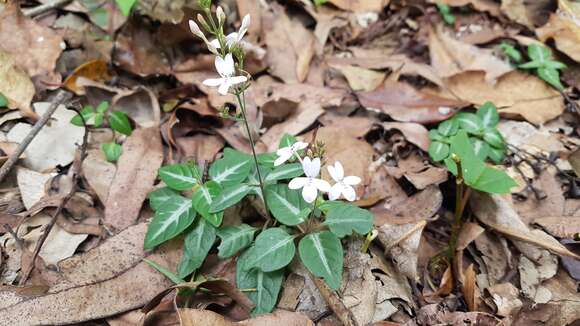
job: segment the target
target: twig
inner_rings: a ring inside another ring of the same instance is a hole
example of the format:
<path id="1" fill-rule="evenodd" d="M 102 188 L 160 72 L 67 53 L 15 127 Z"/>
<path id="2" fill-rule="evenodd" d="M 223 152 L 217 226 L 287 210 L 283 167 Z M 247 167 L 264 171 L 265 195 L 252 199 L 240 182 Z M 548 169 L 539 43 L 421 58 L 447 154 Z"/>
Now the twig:
<path id="1" fill-rule="evenodd" d="M 73 1 L 71 0 L 55 0 L 48 2 L 35 7 L 22 10 L 23 14 L 28 17 L 34 17 L 42 14 L 53 9 L 55 9 L 66 5 L 71 2 Z"/>
<path id="2" fill-rule="evenodd" d="M 43 115 L 36 123 L 17 148 L 10 156 L 0 169 L 0 182 L 4 179 L 18 160 L 22 154 L 39 132 L 42 128 L 48 121 L 52 115 L 56 110 L 60 104 L 67 100 L 70 95 L 71 94 L 63 90 L 59 90 L 59 91 L 46 112 Z"/>
<path id="3" fill-rule="evenodd" d="M 328 286 L 324 281 L 310 274 L 310 276 L 319 291 L 332 311 L 333 311 L 337 318 L 342 322 L 344 326 L 359 326 L 351 310 L 348 309 L 340 299 L 338 295 L 333 291 Z"/>
<path id="4" fill-rule="evenodd" d="M 19 285 L 24 285 L 31 273 L 34 267 L 34 263 L 44 243 L 58 219 L 58 217 L 70 199 L 72 198 L 76 191 L 77 186 L 81 177 L 81 171 L 82 163 L 86 155 L 87 146 L 89 133 L 83 116 L 77 111 L 78 114 L 81 118 L 84 128 L 84 132 L 83 141 L 71 168 L 72 170 L 72 186 L 69 192 L 64 197 L 51 218 L 51 220 L 45 227 L 41 236 L 37 242 L 33 253 L 31 263 L 23 269 L 22 277 L 19 282 Z"/>

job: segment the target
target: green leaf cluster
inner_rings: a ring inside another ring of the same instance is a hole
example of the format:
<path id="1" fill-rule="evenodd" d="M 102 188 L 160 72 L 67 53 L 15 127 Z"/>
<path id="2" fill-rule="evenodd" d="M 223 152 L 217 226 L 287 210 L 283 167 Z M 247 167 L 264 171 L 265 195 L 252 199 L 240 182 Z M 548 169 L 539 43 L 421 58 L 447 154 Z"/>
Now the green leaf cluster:
<path id="1" fill-rule="evenodd" d="M 216 250 L 219 258 L 224 259 L 237 256 L 236 282 L 239 289 L 256 289 L 247 294 L 256 305 L 253 314 L 270 312 L 275 307 L 287 267 L 297 257 L 315 275 L 324 279 L 332 289 L 339 289 L 342 282 L 343 258 L 342 238 L 355 234 L 364 235 L 371 231 L 373 226 L 373 215 L 368 211 L 340 201 L 325 201 L 320 199 L 314 204 L 306 203 L 298 190 L 288 189 L 288 180 L 303 174 L 301 164 L 292 162 L 274 167 L 275 153 L 260 154 L 257 158 L 258 167 L 251 156 L 226 147 L 222 157 L 209 166 L 206 177 L 195 163 L 172 164 L 159 169 L 159 177 L 165 186 L 150 193 L 149 202 L 155 214 L 148 228 L 144 245 L 148 250 L 180 235 L 184 235 L 184 252 L 176 273 L 170 272 L 176 279 L 184 279 L 200 268 L 211 249 Z M 224 211 L 240 202 L 247 196 L 254 196 L 268 204 L 266 208 L 277 222 L 277 226 L 262 229 L 246 224 L 222 226 Z M 287 147 L 297 141 L 294 137 L 286 134 L 280 142 L 280 147 Z M 257 174 L 258 168 L 265 182 L 264 194 L 261 193 Z"/>
<path id="2" fill-rule="evenodd" d="M 451 140 L 460 131 L 465 131 L 468 135 L 476 156 L 483 161 L 489 159 L 498 164 L 502 162 L 505 156 L 506 147 L 505 142 L 501 134 L 496 127 L 499 120 L 499 115 L 497 109 L 494 104 L 490 102 L 485 102 L 478 110 L 476 114 L 467 112 L 461 112 L 457 114 L 452 118 L 442 122 L 436 128 L 429 131 L 429 135 L 431 142 L 429 149 L 429 155 L 434 161 L 438 162 L 448 160 L 451 154 Z"/>
<path id="3" fill-rule="evenodd" d="M 558 90 L 563 90 L 564 88 L 560 80 L 560 74 L 559 70 L 566 68 L 564 63 L 554 60 L 549 48 L 539 44 L 535 43 L 529 45 L 527 49 L 528 55 L 531 61 L 519 65 L 519 69 L 531 69 L 543 80 Z"/>
<path id="4" fill-rule="evenodd" d="M 451 25 L 455 23 L 456 19 L 456 18 L 452 13 L 450 6 L 446 4 L 442 3 L 437 3 L 437 8 L 441 16 L 445 23 Z"/>

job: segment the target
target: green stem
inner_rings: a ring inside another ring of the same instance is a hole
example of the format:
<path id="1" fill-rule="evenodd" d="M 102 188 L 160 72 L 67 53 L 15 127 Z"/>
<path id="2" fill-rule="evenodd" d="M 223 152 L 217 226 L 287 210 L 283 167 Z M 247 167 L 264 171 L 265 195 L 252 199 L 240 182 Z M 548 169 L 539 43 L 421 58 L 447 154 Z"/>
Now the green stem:
<path id="1" fill-rule="evenodd" d="M 240 110 L 242 115 L 245 128 L 248 135 L 248 139 L 250 143 L 256 169 L 260 185 L 261 194 L 265 207 L 268 220 L 272 219 L 269 214 L 269 210 L 266 197 L 265 195 L 263 178 L 260 171 L 257 156 L 255 149 L 255 145 L 249 125 L 247 118 L 245 106 L 245 98 L 244 100 L 239 92 L 235 94 L 240 108 Z"/>

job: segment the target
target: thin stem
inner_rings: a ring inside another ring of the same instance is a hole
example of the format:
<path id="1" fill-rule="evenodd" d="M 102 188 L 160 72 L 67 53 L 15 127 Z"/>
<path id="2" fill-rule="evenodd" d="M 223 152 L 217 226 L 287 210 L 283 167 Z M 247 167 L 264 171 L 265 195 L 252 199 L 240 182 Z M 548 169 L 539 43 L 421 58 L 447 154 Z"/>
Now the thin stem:
<path id="1" fill-rule="evenodd" d="M 458 235 L 461 223 L 464 205 L 463 201 L 464 193 L 464 182 L 463 178 L 461 162 L 459 158 L 454 159 L 457 165 L 456 190 L 456 197 L 454 221 L 452 226 L 450 242 L 449 247 L 449 257 L 452 262 L 454 258 L 457 242 Z"/>
<path id="2" fill-rule="evenodd" d="M 269 212 L 267 201 L 265 194 L 264 187 L 264 183 L 259 167 L 257 156 L 255 149 L 255 145 L 249 125 L 247 118 L 245 107 L 245 96 L 244 100 L 239 92 L 235 94 L 242 114 L 242 115 L 245 128 L 248 135 L 248 139 L 250 143 L 252 151 L 252 156 L 253 156 L 256 169 L 260 185 L 259 183 L 263 201 L 265 206 L 268 219 L 271 219 Z"/>

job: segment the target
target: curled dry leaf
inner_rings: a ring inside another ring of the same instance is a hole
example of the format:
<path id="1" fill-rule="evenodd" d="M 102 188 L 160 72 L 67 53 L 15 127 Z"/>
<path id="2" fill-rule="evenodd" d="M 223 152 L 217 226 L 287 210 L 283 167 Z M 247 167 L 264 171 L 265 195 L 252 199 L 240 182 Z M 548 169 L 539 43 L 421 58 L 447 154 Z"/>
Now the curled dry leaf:
<path id="1" fill-rule="evenodd" d="M 128 92 L 120 93 L 112 98 L 111 107 L 115 110 L 125 112 L 140 126 L 146 128 L 158 126 L 160 122 L 160 113 L 161 111 L 158 100 L 151 90 L 145 87 L 138 87 Z"/>
<path id="2" fill-rule="evenodd" d="M 431 30 L 429 38 L 429 47 L 431 63 L 441 78 L 445 78 L 453 76 L 466 71 L 485 71 L 485 81 L 494 85 L 497 78 L 513 70 L 513 67 L 507 62 L 493 55 L 493 51 L 480 48 L 476 46 L 458 41 L 445 32 L 439 26 L 435 30 Z"/>
<path id="3" fill-rule="evenodd" d="M 554 38 L 557 48 L 569 56 L 577 62 L 580 62 L 580 25 L 577 20 L 580 15 L 580 3 L 564 0 L 558 0 L 559 5 L 558 12 L 550 15 L 548 23 L 535 31 L 539 39 L 544 42 L 550 38 Z"/>
<path id="4" fill-rule="evenodd" d="M 559 116 L 564 110 L 564 101 L 558 92 L 546 83 L 535 76 L 518 71 L 513 71 L 498 79 L 496 85 L 491 85 L 485 81 L 485 74 L 481 72 L 465 72 L 448 78 L 447 89 L 451 92 L 447 96 L 451 98 L 458 98 L 479 106 L 488 101 L 493 102 L 498 108 L 501 115 L 521 117 L 534 124 L 542 124 Z"/>
<path id="5" fill-rule="evenodd" d="M 50 179 L 56 175 L 55 173 L 45 174 L 28 169 L 20 167 L 17 171 L 17 181 L 20 192 L 21 198 L 25 208 L 29 210 L 46 195 L 45 190 L 45 185 Z"/>
<path id="6" fill-rule="evenodd" d="M 489 287 L 486 289 L 489 293 L 495 305 L 496 311 L 499 316 L 505 317 L 512 316 L 513 313 L 518 311 L 522 307 L 523 303 L 519 298 L 520 292 L 513 284 L 509 283 L 502 283 Z"/>
<path id="7" fill-rule="evenodd" d="M 104 222 L 111 226 L 117 230 L 121 230 L 131 225 L 137 221 L 142 204 L 151 190 L 157 177 L 157 170 L 161 166 L 163 159 L 163 152 L 159 130 L 158 126 L 145 129 L 137 129 L 127 139 L 123 145 L 122 155 L 119 159 L 115 176 L 109 190 L 109 194 L 105 206 L 105 213 Z"/>
<path id="8" fill-rule="evenodd" d="M 39 296 L 26 297 L 10 291 L 0 291 L 0 324 L 11 325 L 52 324 L 70 324 L 112 316 L 142 306 L 157 293 L 172 284 L 167 278 L 141 260 L 145 257 L 171 269 L 175 268 L 181 254 L 169 243 L 153 254 L 144 253 L 142 246 L 147 225 L 143 223 L 128 228 L 98 247 L 83 254 L 74 256 L 57 264 L 63 280 L 50 288 L 47 293 Z"/>
<path id="9" fill-rule="evenodd" d="M 0 49 L 0 93 L 4 95 L 8 101 L 8 107 L 12 109 L 20 109 L 24 116 L 35 116 L 35 113 L 31 109 L 30 105 L 35 92 L 34 85 L 27 74 L 18 65 L 13 55 Z"/>
<path id="10" fill-rule="evenodd" d="M 329 66 L 339 71 L 347 80 L 350 86 L 353 91 L 371 91 L 375 89 L 382 84 L 386 76 L 385 73 L 372 70 L 349 65 L 331 65 Z"/>
<path id="11" fill-rule="evenodd" d="M 390 122 L 386 122 L 381 125 L 387 130 L 394 129 L 401 131 L 407 140 L 415 145 L 424 151 L 428 151 L 429 146 L 430 142 L 428 131 L 423 125 L 415 123 L 404 123 Z"/>
<path id="12" fill-rule="evenodd" d="M 67 77 L 63 83 L 63 86 L 78 95 L 84 95 L 84 89 L 81 85 L 77 85 L 77 80 L 81 77 L 92 80 L 98 82 L 104 82 L 110 79 L 111 77 L 108 72 L 108 64 L 105 60 L 97 59 L 86 62 L 79 66 Z"/>
<path id="13" fill-rule="evenodd" d="M 356 94 L 361 104 L 368 109 L 374 109 L 389 115 L 393 119 L 404 122 L 429 123 L 435 123 L 449 118 L 455 113 L 456 109 L 467 105 L 467 103 L 460 101 L 429 94 L 417 90 L 408 84 L 401 82 L 386 81 L 381 88 L 370 92 L 357 92 Z"/>
<path id="14" fill-rule="evenodd" d="M 379 232 L 378 239 L 386 249 L 386 251 L 393 260 L 398 271 L 407 277 L 413 282 L 418 282 L 418 278 L 417 267 L 418 249 L 423 229 L 426 225 L 426 221 L 422 221 L 417 223 L 405 224 L 395 225 L 397 224 L 385 224 L 379 228 Z"/>

